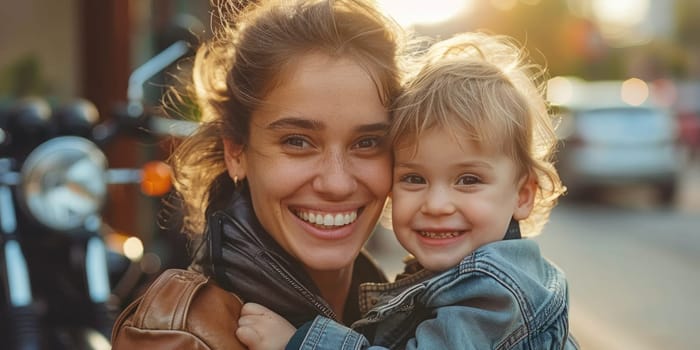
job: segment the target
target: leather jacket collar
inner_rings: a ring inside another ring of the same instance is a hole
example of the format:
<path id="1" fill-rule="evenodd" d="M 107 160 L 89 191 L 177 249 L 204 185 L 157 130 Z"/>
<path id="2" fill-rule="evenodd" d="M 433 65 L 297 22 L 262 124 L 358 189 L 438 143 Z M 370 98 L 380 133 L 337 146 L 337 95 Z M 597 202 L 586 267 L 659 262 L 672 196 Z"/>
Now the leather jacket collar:
<path id="1" fill-rule="evenodd" d="M 330 307 L 320 295 L 320 291 L 301 265 L 282 248 L 261 226 L 254 214 L 247 185 L 236 190 L 228 206 L 224 209 L 213 212 L 208 218 L 206 235 L 202 253 L 197 256 L 193 264 L 205 274 L 211 276 L 225 289 L 236 294 L 246 302 L 254 302 L 264 305 L 279 314 L 297 327 L 319 315 L 334 319 L 338 319 Z M 357 287 L 361 283 L 371 281 L 386 281 L 385 275 L 362 253 L 355 262 L 351 292 L 346 305 L 345 323 L 350 323 L 360 316 L 357 301 Z"/>

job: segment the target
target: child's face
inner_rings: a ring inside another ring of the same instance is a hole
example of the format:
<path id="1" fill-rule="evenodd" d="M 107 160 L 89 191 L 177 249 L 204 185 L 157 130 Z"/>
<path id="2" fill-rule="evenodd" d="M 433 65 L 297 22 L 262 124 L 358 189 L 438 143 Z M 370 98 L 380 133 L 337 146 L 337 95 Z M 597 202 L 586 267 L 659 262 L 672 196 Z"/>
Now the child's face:
<path id="1" fill-rule="evenodd" d="M 456 265 L 466 256 L 482 245 L 503 239 L 511 218 L 521 220 L 529 216 L 537 186 L 532 179 L 516 176 L 516 164 L 504 154 L 496 152 L 487 152 L 471 141 L 456 142 L 452 136 L 441 128 L 434 128 L 422 134 L 415 149 L 412 142 L 404 142 L 405 147 L 396 147 L 395 152 L 394 179 L 392 194 L 392 223 L 397 238 L 404 248 L 413 254 L 426 269 L 440 271 Z"/>

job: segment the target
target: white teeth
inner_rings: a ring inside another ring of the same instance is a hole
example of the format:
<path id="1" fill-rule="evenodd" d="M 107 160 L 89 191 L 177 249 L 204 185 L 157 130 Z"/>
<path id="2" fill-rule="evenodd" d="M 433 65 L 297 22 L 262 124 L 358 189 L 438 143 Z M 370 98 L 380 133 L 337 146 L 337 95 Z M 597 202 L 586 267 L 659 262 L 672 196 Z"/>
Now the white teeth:
<path id="1" fill-rule="evenodd" d="M 316 225 L 325 226 L 336 226 L 334 227 L 343 226 L 349 224 L 353 222 L 357 219 L 357 211 L 348 212 L 344 213 L 330 214 L 330 213 L 325 214 L 302 211 L 297 211 L 296 215 L 303 220 Z"/>
<path id="2" fill-rule="evenodd" d="M 453 232 L 440 232 L 440 233 L 424 231 L 419 231 L 419 234 L 427 238 L 436 239 L 443 239 L 456 237 L 460 235 L 461 233 L 457 231 Z"/>
<path id="3" fill-rule="evenodd" d="M 323 225 L 330 226 L 334 224 L 334 219 L 333 215 L 329 214 L 326 214 L 323 218 Z"/>

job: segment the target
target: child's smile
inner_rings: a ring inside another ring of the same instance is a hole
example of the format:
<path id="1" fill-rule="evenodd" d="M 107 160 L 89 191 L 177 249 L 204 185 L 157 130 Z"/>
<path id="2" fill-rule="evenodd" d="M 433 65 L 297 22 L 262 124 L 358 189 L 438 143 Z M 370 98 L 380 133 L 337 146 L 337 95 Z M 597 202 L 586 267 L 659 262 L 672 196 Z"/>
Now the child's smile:
<path id="1" fill-rule="evenodd" d="M 392 221 L 397 238 L 405 248 L 415 256 L 425 268 L 438 271 L 454 266 L 466 256 L 482 245 L 503 239 L 511 218 L 521 219 L 527 216 L 531 203 L 522 181 L 518 178 L 514 161 L 499 152 L 488 152 L 474 142 L 464 140 L 458 141 L 441 127 L 435 127 L 419 135 L 417 143 L 403 142 L 408 147 L 396 147 L 395 152 L 394 183 L 392 193 Z"/>

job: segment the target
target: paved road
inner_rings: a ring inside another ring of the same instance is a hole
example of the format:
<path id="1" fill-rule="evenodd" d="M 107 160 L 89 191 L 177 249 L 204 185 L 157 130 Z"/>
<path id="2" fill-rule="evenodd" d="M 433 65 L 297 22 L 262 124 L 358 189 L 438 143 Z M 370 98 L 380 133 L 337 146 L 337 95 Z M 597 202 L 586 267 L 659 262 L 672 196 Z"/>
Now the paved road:
<path id="1" fill-rule="evenodd" d="M 595 206 L 564 205 L 558 207 L 544 234 L 536 238 L 541 244 L 543 253 L 566 271 L 570 283 L 571 303 L 571 328 L 585 349 L 700 349 L 700 339 L 696 333 L 700 328 L 700 303 L 697 299 L 700 295 L 700 215 L 675 211 L 641 210 Z"/>
<path id="2" fill-rule="evenodd" d="M 686 171 L 676 204 L 668 209 L 654 205 L 654 193 L 638 188 L 625 189 L 611 194 L 600 202 L 584 204 L 564 201 L 555 209 L 542 235 L 537 238 L 545 255 L 566 271 L 570 283 L 571 305 L 571 329 L 584 349 L 626 350 L 667 349 L 700 349 L 700 272 L 700 164 L 695 164 Z M 385 251 L 374 253 L 391 276 L 401 269 L 400 259 L 405 253 L 396 244 L 390 234 L 383 232 L 374 241 L 370 249 L 383 246 Z"/>

